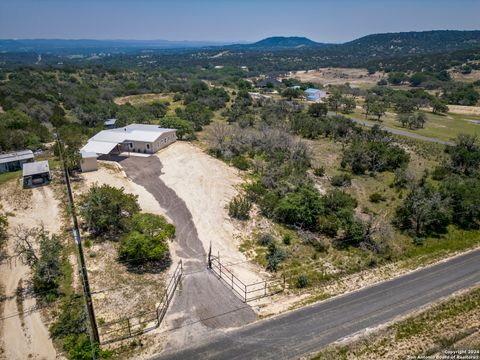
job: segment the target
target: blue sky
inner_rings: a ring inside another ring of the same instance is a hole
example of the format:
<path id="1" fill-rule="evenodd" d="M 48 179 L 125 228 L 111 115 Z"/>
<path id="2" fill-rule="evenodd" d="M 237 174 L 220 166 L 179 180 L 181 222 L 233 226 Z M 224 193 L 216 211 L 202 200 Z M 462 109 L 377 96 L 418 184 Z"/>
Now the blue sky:
<path id="1" fill-rule="evenodd" d="M 371 33 L 443 29 L 480 29 L 480 0 L 284 0 L 68 0 L 0 0 L 0 38 L 142 39 L 234 41 L 255 41 L 272 35 L 305 36 L 320 42 L 339 42 L 351 40 Z"/>

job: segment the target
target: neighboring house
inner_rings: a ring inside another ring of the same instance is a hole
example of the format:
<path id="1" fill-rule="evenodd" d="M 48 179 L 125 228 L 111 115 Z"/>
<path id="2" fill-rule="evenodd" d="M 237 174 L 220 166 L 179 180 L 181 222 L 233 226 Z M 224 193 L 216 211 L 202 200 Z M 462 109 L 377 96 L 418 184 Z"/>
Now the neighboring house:
<path id="1" fill-rule="evenodd" d="M 34 158 L 33 152 L 30 150 L 24 150 L 22 151 L 14 152 L 0 155 L 0 173 L 21 170 L 24 163 L 33 162 Z"/>
<path id="2" fill-rule="evenodd" d="M 125 127 L 101 131 L 97 134 L 88 140 L 87 144 L 81 149 L 81 153 L 94 153 L 98 155 L 103 155 L 112 154 L 117 155 L 121 153 L 131 152 L 152 154 L 176 141 L 176 130 L 172 129 L 162 128 L 156 125 L 136 124 L 132 124 Z"/>
<path id="3" fill-rule="evenodd" d="M 326 91 L 314 88 L 307 88 L 304 93 L 307 98 L 308 101 L 313 101 L 313 102 L 322 100 L 323 99 L 326 97 L 327 97 L 327 95 Z"/>
<path id="4" fill-rule="evenodd" d="M 24 187 L 29 187 L 46 184 L 50 182 L 50 171 L 48 161 L 44 159 L 44 161 L 25 163 L 23 166 L 23 183 Z"/>
<path id="5" fill-rule="evenodd" d="M 98 155 L 94 152 L 89 152 L 81 151 L 81 156 L 80 165 L 82 172 L 94 171 L 97 170 L 97 161 Z"/>
<path id="6" fill-rule="evenodd" d="M 109 119 L 104 122 L 104 124 L 107 129 L 111 129 L 115 128 L 115 124 L 117 120 L 118 119 L 113 118 L 111 119 Z"/>

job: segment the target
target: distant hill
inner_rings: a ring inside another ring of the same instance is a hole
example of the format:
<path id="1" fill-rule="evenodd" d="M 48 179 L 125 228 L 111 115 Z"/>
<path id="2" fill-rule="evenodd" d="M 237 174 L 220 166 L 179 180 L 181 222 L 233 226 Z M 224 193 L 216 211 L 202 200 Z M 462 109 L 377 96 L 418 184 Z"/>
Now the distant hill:
<path id="1" fill-rule="evenodd" d="M 373 34 L 335 46 L 338 51 L 340 49 L 346 52 L 358 54 L 369 54 L 372 56 L 393 56 L 401 54 L 422 54 L 443 51 L 448 51 L 480 47 L 480 30 L 470 31 L 438 30 L 434 31 L 408 32 Z"/>
<path id="2" fill-rule="evenodd" d="M 315 42 L 305 37 L 270 37 L 259 41 L 252 44 L 246 44 L 242 45 L 243 47 L 262 48 L 287 48 L 310 47 L 322 46 L 326 44 L 324 44 Z"/>

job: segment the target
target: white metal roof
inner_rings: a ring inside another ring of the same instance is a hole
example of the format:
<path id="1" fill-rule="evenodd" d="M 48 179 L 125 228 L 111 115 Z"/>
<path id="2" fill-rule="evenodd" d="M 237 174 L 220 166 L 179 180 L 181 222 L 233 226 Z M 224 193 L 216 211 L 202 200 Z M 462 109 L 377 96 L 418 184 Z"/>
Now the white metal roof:
<path id="1" fill-rule="evenodd" d="M 30 150 L 25 150 L 21 151 L 4 154 L 0 154 L 0 163 L 7 163 L 15 161 L 30 159 L 33 159 L 34 156 L 32 151 Z"/>
<path id="2" fill-rule="evenodd" d="M 162 128 L 157 125 L 139 124 L 132 124 L 125 127 L 101 131 L 91 138 L 85 146 L 80 150 L 84 152 L 94 152 L 98 154 L 108 154 L 117 144 L 130 141 L 149 142 L 154 142 L 164 133 L 173 132 L 177 131 L 174 129 Z"/>
<path id="3" fill-rule="evenodd" d="M 49 172 L 49 165 L 47 160 L 43 160 L 45 161 L 41 161 L 28 163 L 23 164 L 23 176 L 30 176 Z"/>
<path id="4" fill-rule="evenodd" d="M 96 152 L 90 152 L 82 150 L 80 151 L 82 158 L 97 158 L 98 156 Z"/>
<path id="5" fill-rule="evenodd" d="M 81 153 L 86 153 L 105 154 L 109 154 L 115 147 L 118 143 L 119 142 L 113 142 L 99 141 L 91 140 L 81 149 Z"/>

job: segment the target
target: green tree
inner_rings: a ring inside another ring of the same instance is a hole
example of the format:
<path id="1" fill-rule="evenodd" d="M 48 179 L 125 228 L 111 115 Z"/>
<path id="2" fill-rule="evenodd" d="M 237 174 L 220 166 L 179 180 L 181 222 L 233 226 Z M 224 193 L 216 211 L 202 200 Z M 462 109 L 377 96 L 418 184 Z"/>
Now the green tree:
<path id="1" fill-rule="evenodd" d="M 160 126 L 167 128 L 171 128 L 177 130 L 176 134 L 179 139 L 184 139 L 182 138 L 191 139 L 195 138 L 194 128 L 193 124 L 189 121 L 180 118 L 175 116 L 166 116 L 160 120 Z"/>
<path id="2" fill-rule="evenodd" d="M 423 182 L 413 187 L 403 202 L 396 210 L 394 223 L 398 228 L 412 232 L 415 236 L 420 237 L 445 232 L 450 221 L 450 217 L 448 204 L 437 189 L 427 182 Z"/>
<path id="3" fill-rule="evenodd" d="M 432 102 L 431 100 L 432 112 L 436 114 L 440 113 L 444 113 L 448 112 L 449 109 L 446 103 L 440 99 L 438 98 L 433 98 Z"/>
<path id="4" fill-rule="evenodd" d="M 134 215 L 140 211 L 140 207 L 138 203 L 136 195 L 125 193 L 124 188 L 119 189 L 108 185 L 104 185 L 100 186 L 95 184 L 84 194 L 80 197 L 79 208 L 80 213 L 89 231 L 96 237 L 114 237 L 128 231 L 131 219 Z"/>
<path id="5" fill-rule="evenodd" d="M 169 263 L 170 259 L 167 240 L 172 239 L 175 235 L 175 227 L 167 222 L 165 218 L 161 216 L 152 214 L 138 213 L 133 216 L 132 223 L 132 230 L 123 236 L 120 242 L 119 249 L 119 259 L 123 261 L 128 261 L 129 265 L 136 266 L 147 263 L 155 262 L 164 265 Z"/>
<path id="6" fill-rule="evenodd" d="M 478 138 L 476 135 L 461 134 L 457 137 L 455 146 L 447 147 L 447 152 L 449 156 L 451 168 L 456 172 L 470 175 L 475 173 L 480 170 L 480 146 Z"/>
<path id="7" fill-rule="evenodd" d="M 314 103 L 308 106 L 308 114 L 316 118 L 322 118 L 326 116 L 328 112 L 328 108 L 327 104 L 323 103 Z"/>

